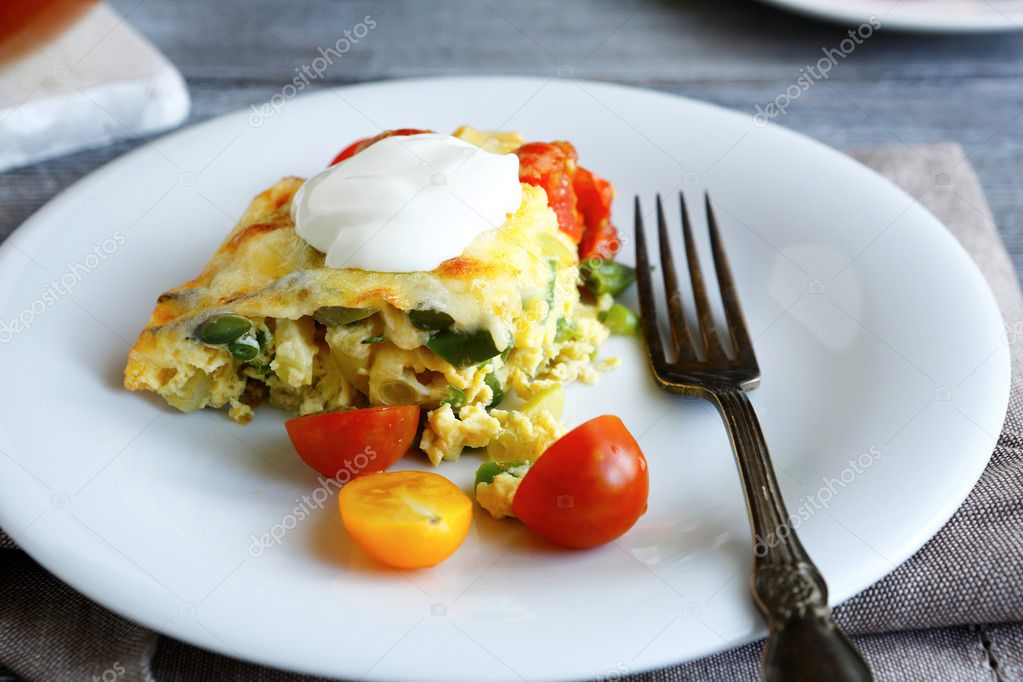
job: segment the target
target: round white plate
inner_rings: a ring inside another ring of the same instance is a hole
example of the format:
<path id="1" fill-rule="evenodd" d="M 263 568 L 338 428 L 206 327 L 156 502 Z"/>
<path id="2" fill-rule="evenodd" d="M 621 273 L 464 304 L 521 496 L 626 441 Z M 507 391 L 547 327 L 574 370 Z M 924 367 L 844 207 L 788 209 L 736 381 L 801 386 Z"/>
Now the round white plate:
<path id="1" fill-rule="evenodd" d="M 867 24 L 876 18 L 884 29 L 942 33 L 972 33 L 1014 31 L 1023 29 L 1023 0 L 763 0 L 767 3 L 819 18 L 852 25 Z"/>
<path id="2" fill-rule="evenodd" d="M 222 412 L 178 413 L 155 398 L 120 388 L 126 353 L 160 292 L 195 275 L 254 194 L 286 174 L 313 174 L 353 138 L 408 125 L 448 131 L 460 124 L 524 131 L 530 139 L 572 139 L 585 164 L 615 180 L 620 192 L 615 221 L 631 234 L 631 196 L 687 191 L 697 221 L 702 190 L 712 191 L 765 378 L 753 396 L 803 541 L 829 582 L 832 602 L 845 600 L 892 570 L 940 528 L 968 493 L 992 452 L 1007 402 L 1009 361 L 994 300 L 972 261 L 938 221 L 901 191 L 847 157 L 776 126 L 758 127 L 746 116 L 655 92 L 570 80 L 477 78 L 401 81 L 332 90 L 229 115 L 147 144 L 73 186 L 40 211 L 0 247 L 0 377 L 0 524 L 42 565 L 102 605 L 171 636 L 239 658 L 312 673 L 383 680 L 564 680 L 634 672 L 708 654 L 758 637 L 764 630 L 746 592 L 752 552 L 744 504 L 724 429 L 710 406 L 656 391 L 635 339 L 613 339 L 605 350 L 623 361 L 595 387 L 572 386 L 566 420 L 573 424 L 608 411 L 620 415 L 648 455 L 652 482 L 648 513 L 620 541 L 588 552 L 563 551 L 536 540 L 516 522 L 496 522 L 480 512 L 461 551 L 432 571 L 396 572 L 379 568 L 349 541 L 339 524 L 334 497 L 293 454 L 278 411 L 265 407 L 250 426 L 235 425 Z M 439 469 L 468 491 L 478 458 L 468 457 Z"/>

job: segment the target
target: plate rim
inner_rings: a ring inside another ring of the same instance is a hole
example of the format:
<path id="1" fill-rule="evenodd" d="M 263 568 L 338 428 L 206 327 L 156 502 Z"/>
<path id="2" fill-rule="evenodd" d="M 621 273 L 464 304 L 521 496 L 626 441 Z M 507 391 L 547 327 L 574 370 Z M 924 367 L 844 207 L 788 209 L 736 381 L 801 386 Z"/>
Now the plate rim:
<path id="1" fill-rule="evenodd" d="M 1023 13 L 1008 15 L 996 11 L 988 15 L 974 17 L 970 20 L 954 22 L 950 21 L 917 19 L 897 14 L 895 18 L 886 16 L 881 19 L 882 29 L 929 34 L 986 34 L 1011 33 L 1023 30 Z M 823 7 L 808 0 L 761 0 L 763 3 L 804 16 L 831 22 L 860 24 L 869 22 L 876 14 L 867 14 L 853 7 Z M 1013 19 L 1018 19 L 1020 23 L 1016 23 Z"/>
<path id="2" fill-rule="evenodd" d="M 320 675 L 338 675 L 337 670 L 326 670 L 313 665 L 302 666 L 291 660 L 284 660 L 265 650 L 245 651 L 246 659 L 240 659 L 237 651 L 213 638 L 204 639 L 193 630 L 171 627 L 128 610 L 111 606 L 101 580 L 92 583 L 85 572 L 72 574 L 51 558 L 45 548 L 30 539 L 17 545 L 60 580 L 99 605 L 131 621 L 139 623 L 156 632 L 222 655 L 280 669 Z M 245 115 L 248 110 L 236 109 L 143 142 L 133 149 L 93 170 L 59 192 L 12 231 L 0 245 L 0 263 L 6 262 L 19 248 L 11 237 L 36 232 L 48 224 L 52 226 L 43 236 L 57 229 L 49 215 L 60 210 L 62 201 L 88 189 L 93 183 L 104 182 L 107 178 L 145 155 L 149 146 L 188 136 L 198 129 L 216 124 L 226 118 Z M 829 602 L 832 606 L 861 593 L 892 573 L 920 550 L 950 519 L 969 495 L 989 462 L 992 452 L 985 457 L 978 457 L 975 469 L 964 480 L 963 493 L 947 498 L 941 511 L 919 526 L 912 540 L 903 544 L 909 548 L 893 567 L 846 595 L 830 593 Z M 555 80 L 541 77 L 497 74 L 383 79 L 323 88 L 302 96 L 307 99 L 328 97 L 335 90 L 347 92 L 363 89 L 397 88 L 411 84 L 421 84 L 518 82 L 537 85 Z M 625 93 L 640 93 L 671 101 L 679 101 L 723 117 L 742 116 L 742 112 L 698 99 L 650 88 L 601 80 L 559 78 L 570 83 L 610 89 Z M 909 200 L 914 199 L 899 186 L 845 153 L 813 138 L 773 122 L 766 126 L 803 144 L 811 145 L 837 162 L 847 164 Z M 915 201 L 926 212 L 942 239 L 965 259 L 971 274 L 983 287 L 983 304 L 996 315 L 998 325 L 1003 325 L 1001 311 L 990 285 L 977 264 L 959 240 L 925 207 Z M 631 670 L 633 674 L 682 664 L 750 643 L 766 635 L 766 628 L 760 628 L 747 636 L 708 646 L 698 653 L 684 657 L 644 662 Z M 999 373 L 1003 375 L 997 404 L 1002 405 L 999 427 L 1004 422 L 1011 385 L 1011 355 L 1003 343 L 990 358 L 1000 364 Z M 0 495 L 0 521 L 11 519 L 6 500 L 9 496 Z M 535 678 L 545 680 L 571 679 L 556 675 Z M 363 679 L 375 680 L 389 679 L 370 674 Z M 20 272 L 29 266 L 23 261 L 15 271 Z"/>

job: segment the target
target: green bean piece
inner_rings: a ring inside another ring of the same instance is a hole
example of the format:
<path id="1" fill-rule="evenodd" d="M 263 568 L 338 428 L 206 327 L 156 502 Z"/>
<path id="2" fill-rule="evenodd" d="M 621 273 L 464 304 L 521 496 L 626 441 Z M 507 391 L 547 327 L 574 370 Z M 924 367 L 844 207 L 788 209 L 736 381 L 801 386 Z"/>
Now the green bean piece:
<path id="1" fill-rule="evenodd" d="M 261 351 L 264 352 L 268 349 L 270 342 L 272 338 L 267 329 L 262 326 L 255 331 L 255 337 Z"/>
<path id="2" fill-rule="evenodd" d="M 553 312 L 553 310 L 555 295 L 555 290 L 558 267 L 558 260 L 553 258 L 548 260 L 549 265 L 551 272 L 551 277 L 546 286 L 545 298 L 547 305 L 547 317 Z"/>
<path id="3" fill-rule="evenodd" d="M 250 333 L 246 333 L 237 339 L 227 344 L 227 349 L 235 359 L 243 362 L 247 362 L 253 360 L 260 354 L 260 346 L 256 336 Z"/>
<path id="4" fill-rule="evenodd" d="M 418 329 L 428 331 L 438 331 L 447 329 L 454 324 L 454 319 L 448 314 L 441 311 L 430 309 L 417 309 L 409 311 L 408 314 L 412 325 Z"/>
<path id="5" fill-rule="evenodd" d="M 466 403 L 467 397 L 464 391 L 448 384 L 447 389 L 447 397 L 439 402 L 442 404 L 448 404 L 455 408 Z"/>
<path id="6" fill-rule="evenodd" d="M 566 318 L 559 318 L 556 325 L 555 342 L 562 343 L 576 338 L 577 324 L 574 319 Z"/>
<path id="7" fill-rule="evenodd" d="M 312 315 L 316 322 L 328 327 L 347 325 L 366 319 L 378 312 L 372 309 L 354 308 L 339 306 L 324 306 L 316 310 Z"/>
<path id="8" fill-rule="evenodd" d="M 590 259 L 582 266 L 582 272 L 584 284 L 591 293 L 598 296 L 605 293 L 616 296 L 626 290 L 635 280 L 635 270 L 618 262 L 599 259 Z"/>
<path id="9" fill-rule="evenodd" d="M 498 474 L 510 472 L 509 470 L 518 468 L 526 464 L 526 462 L 515 462 L 501 463 L 487 460 L 483 462 L 476 471 L 475 484 L 484 483 L 491 484 Z"/>
<path id="10" fill-rule="evenodd" d="M 383 342 L 385 339 L 385 335 L 379 335 L 377 336 L 373 336 L 362 339 L 361 344 L 374 344 Z"/>
<path id="11" fill-rule="evenodd" d="M 246 365 L 254 371 L 263 376 L 268 376 L 272 372 L 272 368 L 269 362 L 265 364 L 252 364 Z"/>
<path id="12" fill-rule="evenodd" d="M 631 336 L 636 334 L 639 324 L 639 319 L 635 312 L 625 306 L 616 303 L 610 307 L 607 311 L 600 313 L 599 318 L 609 329 L 613 334 L 623 336 Z"/>
<path id="13" fill-rule="evenodd" d="M 224 314 L 208 318 L 195 327 L 193 337 L 204 343 L 211 345 L 225 345 L 239 338 L 251 330 L 253 324 L 246 318 L 231 314 Z"/>
<path id="14" fill-rule="evenodd" d="M 436 333 L 427 341 L 427 346 L 439 356 L 455 367 L 466 367 L 480 363 L 499 354 L 493 338 L 489 331 L 482 329 L 469 332 L 447 329 Z"/>
<path id="15" fill-rule="evenodd" d="M 491 388 L 493 397 L 487 407 L 490 408 L 498 406 L 503 399 L 504 395 L 504 391 L 498 378 L 492 371 L 484 377 L 484 381 L 487 386 Z"/>

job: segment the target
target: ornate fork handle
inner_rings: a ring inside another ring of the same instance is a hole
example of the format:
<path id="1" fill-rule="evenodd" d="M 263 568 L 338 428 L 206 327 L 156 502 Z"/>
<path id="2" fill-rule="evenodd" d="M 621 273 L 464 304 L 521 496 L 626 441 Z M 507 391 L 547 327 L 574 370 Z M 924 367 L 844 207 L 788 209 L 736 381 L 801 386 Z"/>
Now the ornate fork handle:
<path id="1" fill-rule="evenodd" d="M 834 621 L 827 603 L 826 583 L 803 548 L 789 520 L 757 416 L 744 390 L 735 386 L 707 386 L 708 396 L 718 407 L 729 433 L 745 493 L 754 540 L 754 568 L 751 580 L 752 596 L 768 622 L 769 634 L 761 662 L 763 678 L 769 682 L 823 680 L 830 682 L 860 682 L 874 679 L 865 662 Z"/>

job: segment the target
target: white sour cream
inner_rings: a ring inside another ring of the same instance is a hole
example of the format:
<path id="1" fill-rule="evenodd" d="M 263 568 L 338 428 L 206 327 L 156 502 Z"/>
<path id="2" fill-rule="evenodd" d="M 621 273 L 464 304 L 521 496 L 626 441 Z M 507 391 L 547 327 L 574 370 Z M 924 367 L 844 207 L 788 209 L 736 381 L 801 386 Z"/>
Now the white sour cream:
<path id="1" fill-rule="evenodd" d="M 388 272 L 430 271 L 443 261 L 457 256 L 481 232 L 500 227 L 521 204 L 521 187 L 518 176 L 518 157 L 513 154 L 493 154 L 452 136 L 437 134 L 388 137 L 306 181 L 293 199 L 291 213 L 297 234 L 312 246 L 326 255 L 326 266 L 339 269 L 351 268 Z"/>

